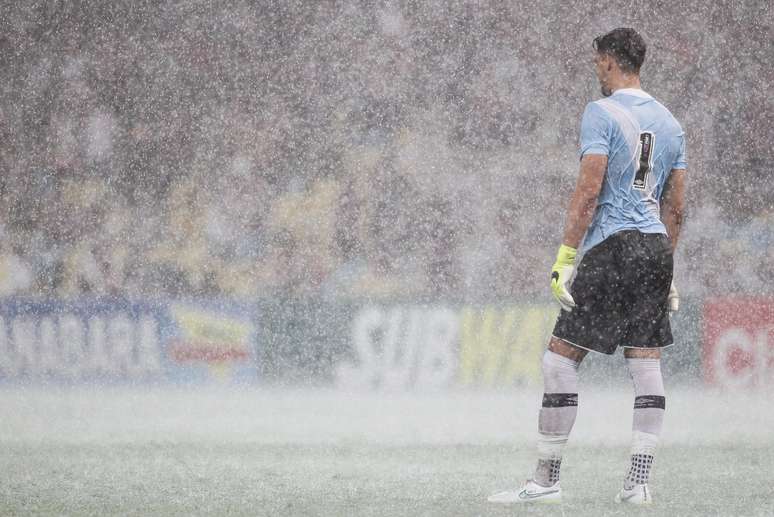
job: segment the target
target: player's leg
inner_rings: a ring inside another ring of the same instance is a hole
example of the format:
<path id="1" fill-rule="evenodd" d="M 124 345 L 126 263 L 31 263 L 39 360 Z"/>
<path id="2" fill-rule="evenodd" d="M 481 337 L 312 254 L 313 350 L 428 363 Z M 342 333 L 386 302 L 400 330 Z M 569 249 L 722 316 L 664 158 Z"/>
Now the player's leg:
<path id="1" fill-rule="evenodd" d="M 650 503 L 648 483 L 655 452 L 661 433 L 665 409 L 665 395 L 660 360 L 662 348 L 673 343 L 667 303 L 672 274 L 672 257 L 668 239 L 664 235 L 634 233 L 628 241 L 628 252 L 624 258 L 627 269 L 631 271 L 626 289 L 631 295 L 628 301 L 627 328 L 623 342 L 627 344 L 624 351 L 628 371 L 633 381 L 635 394 L 632 429 L 631 464 L 624 481 L 623 489 L 618 495 L 617 500 L 635 503 Z"/>
<path id="2" fill-rule="evenodd" d="M 587 351 L 574 346 L 561 339 L 552 336 L 548 348 L 543 357 L 542 368 L 544 387 L 542 406 L 539 413 L 538 462 L 533 478 L 536 483 L 543 486 L 551 486 L 558 483 L 563 452 L 576 418 L 578 402 L 578 379 L 577 370 Z"/>
<path id="3" fill-rule="evenodd" d="M 576 418 L 578 398 L 577 387 L 577 368 L 585 356 L 587 351 L 574 346 L 559 338 L 552 336 L 542 361 L 542 368 L 544 383 L 544 393 L 539 416 L 538 461 L 533 477 L 519 488 L 494 494 L 488 500 L 493 503 L 510 504 L 529 502 L 552 503 L 561 501 L 561 491 L 559 483 L 559 476 L 563 450 Z"/>
<path id="4" fill-rule="evenodd" d="M 628 370 L 633 382 L 635 394 L 632 430 L 631 464 L 624 480 L 624 487 L 616 499 L 622 502 L 650 503 L 650 495 L 647 485 L 662 427 L 665 409 L 665 394 L 660 364 L 661 351 L 657 348 L 628 348 L 624 351 Z"/>
<path id="5" fill-rule="evenodd" d="M 618 290 L 611 280 L 611 271 L 616 271 L 615 239 L 610 239 L 586 253 L 580 263 L 570 291 L 577 305 L 571 312 L 561 310 L 542 361 L 544 391 L 538 425 L 538 462 L 533 477 L 519 489 L 498 493 L 489 498 L 490 502 L 509 504 L 527 502 L 557 502 L 561 500 L 561 489 L 559 483 L 559 475 L 563 451 L 575 421 L 578 403 L 577 368 L 589 350 L 612 355 L 620 341 L 621 327 L 618 322 L 614 294 Z"/>
<path id="6" fill-rule="evenodd" d="M 538 464 L 533 479 L 539 485 L 550 486 L 558 482 L 563 451 L 575 421 L 578 403 L 577 374 L 578 366 L 590 350 L 610 355 L 614 352 L 621 336 L 618 324 L 617 281 L 619 274 L 616 266 L 618 249 L 617 238 L 613 237 L 591 250 L 583 257 L 571 288 L 576 305 L 572 312 L 561 311 L 543 359 L 544 394 L 539 417 Z"/>

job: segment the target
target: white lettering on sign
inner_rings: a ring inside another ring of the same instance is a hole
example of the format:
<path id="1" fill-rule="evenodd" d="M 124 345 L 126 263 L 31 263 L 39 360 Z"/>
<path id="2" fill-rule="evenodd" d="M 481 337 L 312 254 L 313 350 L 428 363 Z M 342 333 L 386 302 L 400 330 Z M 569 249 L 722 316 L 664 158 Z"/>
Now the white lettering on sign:
<path id="1" fill-rule="evenodd" d="M 352 339 L 355 356 L 355 364 L 341 364 L 336 373 L 336 382 L 339 387 L 347 389 L 377 389 L 387 391 L 397 391 L 415 387 L 423 389 L 435 389 L 448 385 L 456 373 L 457 365 L 455 350 L 457 344 L 459 323 L 456 314 L 448 308 L 406 308 L 396 307 L 389 309 L 367 307 L 360 311 L 354 319 L 352 330 Z"/>
<path id="2" fill-rule="evenodd" d="M 53 376 L 65 379 L 75 379 L 99 376 L 134 378 L 153 376 L 161 372 L 160 345 L 158 325 L 155 318 L 146 315 L 134 320 L 128 313 L 118 312 L 106 315 L 93 316 L 86 321 L 74 314 L 46 315 L 40 317 L 22 316 L 6 319 L 0 318 L 0 376 L 5 378 Z"/>

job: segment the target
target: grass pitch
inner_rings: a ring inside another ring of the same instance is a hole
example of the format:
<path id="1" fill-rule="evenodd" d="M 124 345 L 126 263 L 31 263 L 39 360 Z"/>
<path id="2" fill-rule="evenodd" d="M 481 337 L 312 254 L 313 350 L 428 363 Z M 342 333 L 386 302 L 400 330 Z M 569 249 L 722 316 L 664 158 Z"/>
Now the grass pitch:
<path id="1" fill-rule="evenodd" d="M 500 508 L 486 503 L 488 494 L 520 483 L 534 467 L 533 408 L 528 401 L 540 394 L 448 394 L 428 396 L 349 396 L 328 392 L 266 392 L 221 390 L 213 392 L 153 391 L 63 392 L 12 390 L 0 393 L 0 404 L 7 410 L 0 428 L 0 515 L 106 515 L 427 516 L 584 515 L 755 516 L 774 515 L 774 440 L 770 428 L 740 433 L 741 423 L 728 419 L 746 412 L 735 404 L 715 405 L 714 417 L 702 411 L 671 419 L 672 436 L 659 451 L 651 481 L 655 504 L 648 508 L 620 507 L 612 501 L 628 465 L 628 414 L 616 415 L 629 397 L 588 394 L 581 399 L 590 407 L 613 407 L 580 413 L 576 428 L 578 436 L 568 447 L 563 466 L 564 501 L 561 505 Z M 746 401 L 754 423 L 772 424 L 767 402 Z M 696 407 L 697 393 L 690 391 L 672 397 L 676 406 Z M 702 417 L 716 422 L 716 427 L 694 428 L 691 421 L 703 422 Z"/>

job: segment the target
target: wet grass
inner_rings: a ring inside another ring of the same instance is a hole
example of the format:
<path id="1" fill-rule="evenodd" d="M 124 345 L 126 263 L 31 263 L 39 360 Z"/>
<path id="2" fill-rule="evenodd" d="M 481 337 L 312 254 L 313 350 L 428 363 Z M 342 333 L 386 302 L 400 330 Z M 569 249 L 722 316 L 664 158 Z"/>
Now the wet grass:
<path id="1" fill-rule="evenodd" d="M 703 445 L 699 447 L 668 446 L 660 449 L 651 482 L 655 502 L 651 508 L 619 507 L 612 501 L 627 465 L 627 451 L 621 447 L 569 446 L 563 466 L 564 501 L 561 505 L 500 508 L 488 504 L 485 497 L 494 491 L 511 487 L 529 474 L 533 463 L 533 447 L 490 445 L 370 445 L 366 443 L 344 443 L 333 445 L 297 445 L 206 442 L 179 442 L 40 444 L 17 441 L 0 445 L 0 515 L 185 515 L 440 516 L 571 515 L 575 516 L 632 515 L 708 516 L 713 515 L 774 515 L 774 475 L 769 467 L 774 461 L 774 448 L 763 445 L 747 446 Z"/>

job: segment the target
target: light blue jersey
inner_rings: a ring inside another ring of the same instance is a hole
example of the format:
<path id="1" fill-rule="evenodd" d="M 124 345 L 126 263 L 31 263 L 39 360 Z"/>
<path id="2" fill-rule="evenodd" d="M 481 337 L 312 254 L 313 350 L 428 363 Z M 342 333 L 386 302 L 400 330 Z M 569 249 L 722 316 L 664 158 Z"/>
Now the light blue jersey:
<path id="1" fill-rule="evenodd" d="M 598 199 L 598 204 L 582 245 L 583 253 L 615 233 L 630 228 L 645 233 L 668 233 L 660 218 L 660 198 L 666 181 L 672 169 L 686 169 L 684 132 L 668 109 L 642 90 L 628 88 L 615 91 L 611 96 L 588 104 L 582 117 L 580 143 L 580 155 L 599 154 L 608 156 L 607 169 Z"/>

